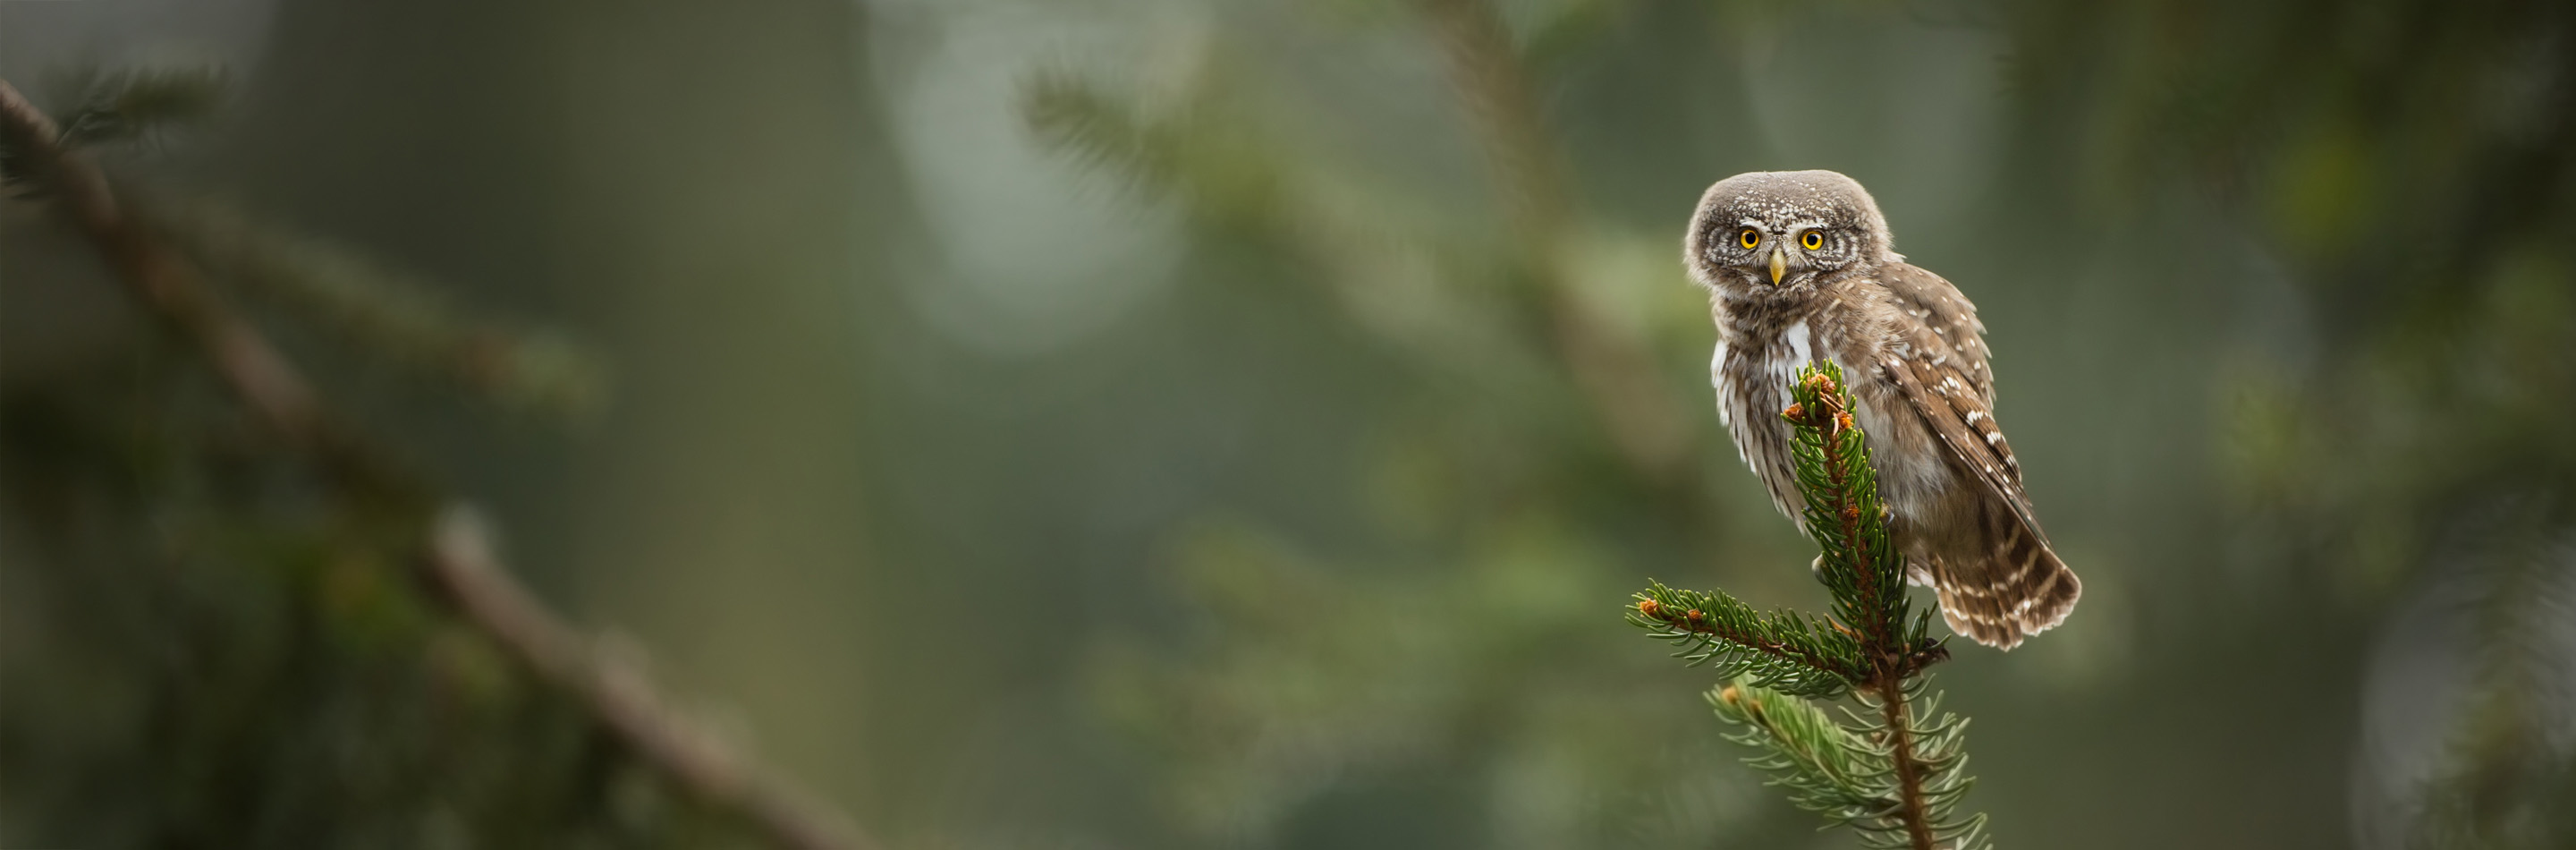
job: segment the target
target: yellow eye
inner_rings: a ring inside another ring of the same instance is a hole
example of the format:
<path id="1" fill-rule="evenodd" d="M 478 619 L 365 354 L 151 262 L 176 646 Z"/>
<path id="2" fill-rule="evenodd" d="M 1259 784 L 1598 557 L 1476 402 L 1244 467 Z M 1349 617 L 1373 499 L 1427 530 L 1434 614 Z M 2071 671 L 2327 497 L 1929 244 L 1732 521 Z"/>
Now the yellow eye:
<path id="1" fill-rule="evenodd" d="M 1821 232 L 1812 230 L 1805 233 L 1801 239 L 1802 246 L 1809 250 L 1817 250 L 1823 246 L 1824 240 Z"/>
<path id="2" fill-rule="evenodd" d="M 1747 228 L 1739 232 L 1739 244 L 1746 249 L 1756 248 L 1760 240 L 1760 235 L 1755 229 Z"/>

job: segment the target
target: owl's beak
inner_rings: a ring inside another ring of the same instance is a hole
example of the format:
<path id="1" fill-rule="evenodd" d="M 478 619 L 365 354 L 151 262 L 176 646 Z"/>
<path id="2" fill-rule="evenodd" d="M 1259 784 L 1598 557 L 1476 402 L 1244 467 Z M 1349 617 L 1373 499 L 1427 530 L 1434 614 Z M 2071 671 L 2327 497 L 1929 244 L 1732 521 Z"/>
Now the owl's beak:
<path id="1" fill-rule="evenodd" d="M 1785 255 L 1783 249 L 1775 248 L 1771 255 L 1769 262 L 1769 270 L 1772 282 L 1776 287 L 1784 276 L 1787 269 Z"/>

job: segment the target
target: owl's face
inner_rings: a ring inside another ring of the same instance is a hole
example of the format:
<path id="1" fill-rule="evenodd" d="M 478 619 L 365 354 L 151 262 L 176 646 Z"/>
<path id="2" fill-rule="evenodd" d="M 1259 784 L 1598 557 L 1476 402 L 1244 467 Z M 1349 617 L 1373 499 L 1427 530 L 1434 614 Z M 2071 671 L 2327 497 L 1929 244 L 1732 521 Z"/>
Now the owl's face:
<path id="1" fill-rule="evenodd" d="M 1748 172 L 1717 182 L 1703 195 L 1686 240 L 1686 264 L 1700 284 L 1739 299 L 1812 293 L 1818 285 L 1855 269 L 1865 270 L 1891 258 L 1886 224 L 1873 199 L 1856 181 L 1832 171 Z"/>

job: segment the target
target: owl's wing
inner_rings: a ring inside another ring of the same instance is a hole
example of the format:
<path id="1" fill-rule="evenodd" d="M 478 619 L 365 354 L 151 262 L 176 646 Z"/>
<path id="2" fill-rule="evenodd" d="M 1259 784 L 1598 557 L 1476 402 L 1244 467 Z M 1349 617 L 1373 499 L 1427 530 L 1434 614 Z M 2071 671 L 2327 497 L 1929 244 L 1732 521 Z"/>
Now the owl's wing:
<path id="1" fill-rule="evenodd" d="M 1883 370 L 1949 451 L 1967 467 L 1999 503 L 2006 505 L 2032 535 L 2045 540 L 2020 483 L 2020 472 L 2013 454 L 1983 400 L 1971 390 L 1955 368 L 1933 365 L 1928 359 L 1889 352 Z"/>
<path id="2" fill-rule="evenodd" d="M 1878 275 L 1893 296 L 1896 307 L 1915 321 L 1912 335 L 1916 350 L 1954 357 L 1960 362 L 1959 377 L 1973 389 L 1989 408 L 1994 404 L 1992 377 L 1988 366 L 1989 352 L 1982 340 L 1984 329 L 1974 307 L 1949 281 L 1927 270 L 1902 262 L 1893 262 Z"/>
<path id="3" fill-rule="evenodd" d="M 1883 371 L 1956 459 L 1971 472 L 1997 502 L 2007 507 L 2034 538 L 2046 540 L 2022 486 L 2019 465 L 1993 414 L 1991 376 L 1973 307 L 1946 281 L 1929 272 L 1899 262 L 1886 278 L 1905 317 L 1898 319 L 1899 336 L 1906 344 L 1885 349 Z"/>

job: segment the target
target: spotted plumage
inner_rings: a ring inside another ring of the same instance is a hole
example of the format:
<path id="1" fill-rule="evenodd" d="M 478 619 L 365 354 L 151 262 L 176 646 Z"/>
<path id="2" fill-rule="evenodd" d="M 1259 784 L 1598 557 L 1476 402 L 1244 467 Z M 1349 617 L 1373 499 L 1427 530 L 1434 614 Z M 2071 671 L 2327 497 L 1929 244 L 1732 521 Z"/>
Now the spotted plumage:
<path id="1" fill-rule="evenodd" d="M 1911 579 L 1934 587 L 1950 628 L 1982 643 L 2006 649 L 2063 621 L 2080 596 L 2081 583 L 2054 553 L 2023 490 L 2020 466 L 1995 419 L 1993 379 L 1975 308 L 1947 281 L 1895 254 L 1884 218 L 1866 189 L 1839 172 L 1753 172 L 1722 180 L 1704 193 L 1685 239 L 1685 265 L 1710 296 L 1720 338 L 1711 367 L 1721 415 L 1742 457 L 1762 481 L 1776 506 L 1794 519 L 1803 516 L 1790 450 L 1791 428 L 1781 417 L 1787 385 L 1799 366 L 1830 358 L 1847 374 L 1890 513 L 1890 535 L 1907 559 Z"/>

